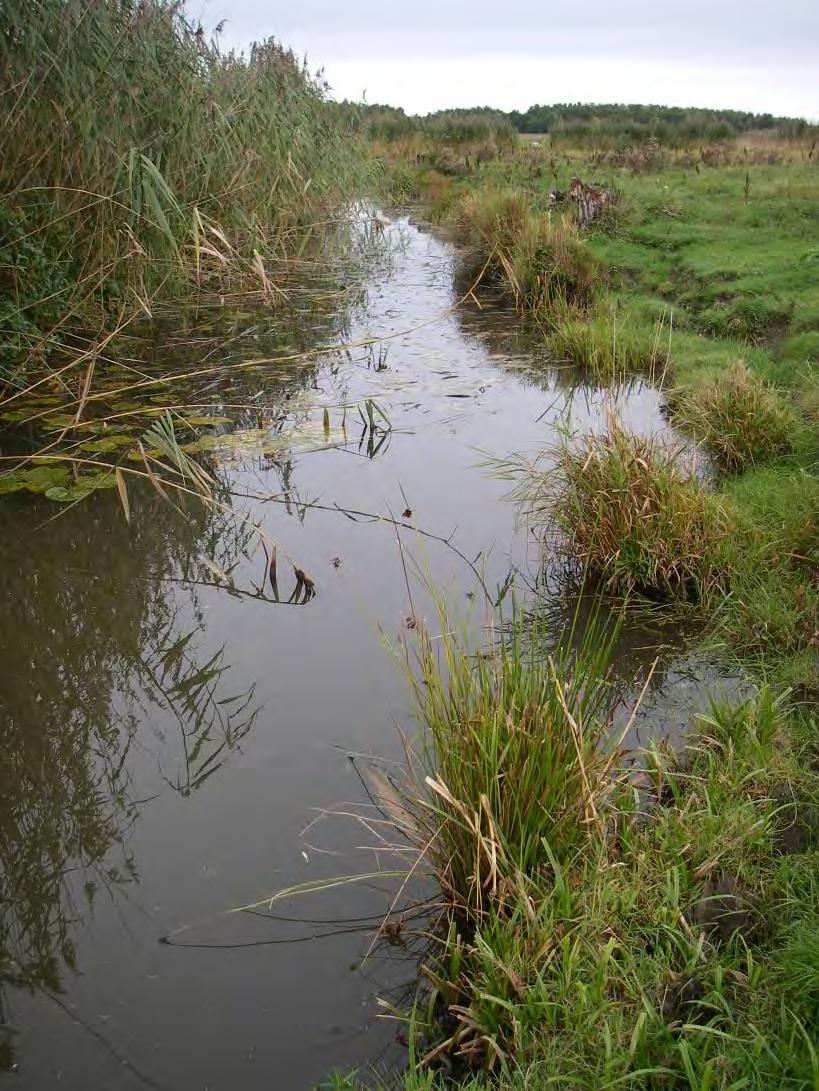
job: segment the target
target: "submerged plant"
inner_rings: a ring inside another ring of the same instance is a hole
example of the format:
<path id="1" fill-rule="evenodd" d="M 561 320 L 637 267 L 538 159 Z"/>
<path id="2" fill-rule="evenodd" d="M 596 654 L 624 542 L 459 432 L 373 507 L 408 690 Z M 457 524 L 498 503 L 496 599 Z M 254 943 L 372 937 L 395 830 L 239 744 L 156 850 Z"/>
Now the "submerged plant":
<path id="1" fill-rule="evenodd" d="M 792 451 L 799 428 L 798 417 L 784 395 L 753 373 L 743 361 L 739 360 L 723 375 L 707 383 L 672 393 L 670 400 L 673 420 L 676 425 L 701 441 L 723 469 L 733 472 L 742 472 L 752 466 L 771 461 Z"/>

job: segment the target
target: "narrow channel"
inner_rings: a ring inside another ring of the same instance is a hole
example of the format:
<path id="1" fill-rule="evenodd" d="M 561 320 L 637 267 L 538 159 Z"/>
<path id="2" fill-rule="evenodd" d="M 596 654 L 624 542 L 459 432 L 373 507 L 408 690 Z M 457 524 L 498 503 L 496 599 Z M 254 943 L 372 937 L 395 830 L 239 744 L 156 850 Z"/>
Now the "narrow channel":
<path id="1" fill-rule="evenodd" d="M 366 806 L 360 763 L 401 760 L 400 726 L 412 730 L 406 686 L 384 643 L 399 638 L 413 615 L 436 624 L 426 580 L 444 591 L 478 627 L 486 617 L 474 569 L 492 591 L 515 574 L 521 589 L 538 580 L 538 546 L 485 460 L 544 451 L 562 427 L 597 428 L 612 394 L 584 384 L 573 370 L 556 365 L 510 310 L 459 302 L 452 245 L 398 214 L 385 230 L 390 259 L 376 261 L 335 348 L 301 369 L 259 368 L 245 382 L 259 387 L 260 420 L 227 430 L 214 450 L 236 506 L 277 544 L 279 600 L 269 594 L 269 559 L 235 518 L 191 508 L 184 517 L 154 497 L 149 516 L 126 524 L 112 491 L 97 494 L 44 523 L 54 506 L 12 497 L 3 505 L 1 651 L 5 671 L 0 796 L 1 862 L 11 880 L 0 909 L 0 1029 L 6 1085 L 25 1091 L 47 1087 L 222 1089 L 308 1088 L 334 1070 L 402 1062 L 395 1024 L 378 1018 L 378 1000 L 411 988 L 418 963 L 412 945 L 381 945 L 363 960 L 396 888 L 389 876 L 261 903 L 276 891 L 317 880 L 379 870 L 370 832 L 342 813 Z M 682 642 L 665 632 L 654 642 L 667 644 L 638 732 L 681 730 L 713 677 L 698 664 L 694 683 Z M 614 394 L 616 409 L 635 430 L 666 430 L 656 389 L 637 382 Z M 624 634 L 618 666 L 624 678 L 636 677 L 656 653 L 642 631 Z M 295 576 L 285 557 L 308 577 L 291 603 Z M 255 912 L 229 912 L 257 902 Z"/>

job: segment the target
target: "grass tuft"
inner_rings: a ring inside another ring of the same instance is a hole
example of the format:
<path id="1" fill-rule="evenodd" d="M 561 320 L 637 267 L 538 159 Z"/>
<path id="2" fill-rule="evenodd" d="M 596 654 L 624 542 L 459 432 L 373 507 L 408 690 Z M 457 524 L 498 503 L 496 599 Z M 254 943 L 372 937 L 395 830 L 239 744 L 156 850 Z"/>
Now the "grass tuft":
<path id="1" fill-rule="evenodd" d="M 672 393 L 670 400 L 674 425 L 701 441 L 722 469 L 731 472 L 742 472 L 753 466 L 767 463 L 792 452 L 800 427 L 798 417 L 784 394 L 751 372 L 746 363 L 740 360 L 736 362 L 722 375 L 708 382 Z"/>
<path id="2" fill-rule="evenodd" d="M 682 756 L 656 746 L 640 757 L 643 770 L 629 790 L 617 776 L 620 762 L 605 759 L 607 637 L 592 631 L 579 653 L 548 651 L 543 632 L 525 630 L 517 619 L 510 641 L 487 656 L 472 656 L 461 639 L 421 637 L 420 670 L 413 678 L 425 732 L 427 792 L 421 806 L 431 830 L 432 857 L 450 901 L 449 927 L 432 938 L 422 989 L 410 1018 L 411 1064 L 400 1086 L 443 1088 L 434 1068 L 443 1056 L 463 1088 L 596 1087 L 811 1088 L 819 1013 L 815 941 L 819 925 L 818 780 L 810 765 L 817 727 L 764 685 L 741 701 L 721 698 L 695 724 Z M 350 1088 L 366 1084 L 352 1076 Z"/>
<path id="3" fill-rule="evenodd" d="M 547 215 L 533 211 L 530 199 L 523 189 L 486 189 L 464 194 L 454 207 L 450 217 L 458 239 L 463 246 L 462 275 L 470 283 L 499 284 L 512 294 L 520 311 L 535 312 L 559 302 L 576 306 L 587 306 L 594 296 L 598 277 L 596 263 L 575 229 L 567 222 L 552 222 Z"/>
<path id="4" fill-rule="evenodd" d="M 684 451 L 670 448 L 661 438 L 634 435 L 612 417 L 604 434 L 565 439 L 553 452 L 554 464 L 550 469 L 524 468 L 520 492 L 529 506 L 552 522 L 559 532 L 560 548 L 585 572 L 611 592 L 625 595 L 635 592 L 652 598 L 700 601 L 726 580 L 720 561 L 720 544 L 731 523 L 727 506 L 714 497 L 689 469 Z"/>
<path id="5" fill-rule="evenodd" d="M 569 360 L 588 369 L 599 382 L 609 383 L 635 373 L 642 373 L 662 381 L 669 368 L 669 346 L 664 315 L 652 325 L 638 325 L 622 317 L 615 306 L 598 309 L 593 315 L 585 316 L 571 308 L 555 309 L 549 316 L 547 339 L 550 351 L 557 357 Z"/>

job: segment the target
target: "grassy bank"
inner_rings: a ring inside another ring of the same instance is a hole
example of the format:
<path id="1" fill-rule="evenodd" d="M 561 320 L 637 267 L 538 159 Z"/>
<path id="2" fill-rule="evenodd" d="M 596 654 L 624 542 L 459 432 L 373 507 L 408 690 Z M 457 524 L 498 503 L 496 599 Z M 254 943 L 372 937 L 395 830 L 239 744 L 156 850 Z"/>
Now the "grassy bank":
<path id="1" fill-rule="evenodd" d="M 815 712 L 819 681 L 819 533 L 816 245 L 819 174 L 808 148 L 772 137 L 763 143 L 662 151 L 649 164 L 637 154 L 522 148 L 504 160 L 442 172 L 427 164 L 397 165 L 399 186 L 427 198 L 430 215 L 450 225 L 464 250 L 467 275 L 488 274 L 539 325 L 553 352 L 597 385 L 637 372 L 662 384 L 667 413 L 679 431 L 699 445 L 708 469 L 700 473 L 686 448 L 634 435 L 613 419 L 597 437 L 568 436 L 541 467 L 508 464 L 550 551 L 563 551 L 581 578 L 618 600 L 647 598 L 668 613 L 699 617 L 705 639 L 744 662 L 749 697 L 715 701 L 676 750 L 652 745 L 629 770 L 613 749 L 604 632 L 555 641 L 517 622 L 505 644 L 472 656 L 444 616 L 436 650 L 422 633 L 415 685 L 425 755 L 407 792 L 424 821 L 406 829 L 432 862 L 451 907 L 447 928 L 433 935 L 411 1024 L 411 1064 L 396 1082 L 406 1088 L 478 1088 L 819 1089 L 819 724 Z M 565 236 L 589 276 L 583 297 L 517 291 L 553 268 L 550 250 L 528 248 L 525 239 Z M 572 222 L 572 207 L 550 207 L 549 191 L 591 176 L 620 195 L 614 212 L 582 232 Z M 363 1072 L 337 1082 L 344 1087 L 373 1086 L 378 1080 Z"/>
<path id="2" fill-rule="evenodd" d="M 649 158 L 639 148 L 555 149 L 524 144 L 505 158 L 444 175 L 423 164 L 413 168 L 416 190 L 434 217 L 450 225 L 465 251 L 466 280 L 478 271 L 501 285 L 539 325 L 554 357 L 579 366 L 591 383 L 605 384 L 639 373 L 662 385 L 668 415 L 678 429 L 700 445 L 710 465 L 710 484 L 690 487 L 662 498 L 663 481 L 655 480 L 655 500 L 667 518 L 665 550 L 677 549 L 673 524 L 684 520 L 685 495 L 707 490 L 711 512 L 723 512 L 710 531 L 725 540 L 709 553 L 720 569 L 712 582 L 720 594 L 698 595 L 712 635 L 760 664 L 767 675 L 815 694 L 817 685 L 819 490 L 815 471 L 819 452 L 819 295 L 816 288 L 819 173 L 809 134 L 801 140 L 771 132 L 704 146 L 657 147 Z M 616 490 L 616 476 L 584 484 L 575 498 L 576 528 L 600 527 L 601 510 L 615 538 L 597 535 L 598 556 L 583 553 L 598 571 L 610 574 L 614 561 L 627 585 L 656 596 L 644 577 L 656 559 L 639 534 L 627 536 L 617 551 L 616 534 L 645 530 L 635 498 L 647 499 L 635 477 L 632 496 Z M 573 176 L 590 178 L 618 195 L 614 207 L 587 229 L 577 228 L 570 200 L 555 205 L 549 193 L 567 190 Z M 532 238 L 561 240 L 564 263 L 583 291 L 538 292 L 531 287 L 548 282 L 556 263 L 547 247 L 529 245 Z M 397 175 L 404 186 L 407 163 L 397 162 Z M 625 439 L 639 459 L 638 439 Z M 614 473 L 616 457 L 604 467 Z"/>
<path id="3" fill-rule="evenodd" d="M 436 870 L 451 906 L 448 923 L 433 934 L 415 1009 L 407 1015 L 412 1041 L 410 1067 L 395 1083 L 409 1090 L 457 1085 L 466 1088 L 780 1088 L 815 1089 L 819 1084 L 819 750 L 816 718 L 762 684 L 747 700 L 720 701 L 694 723 L 683 750 L 653 747 L 641 756 L 639 771 L 625 765 L 616 747 L 607 664 L 612 634 L 595 627 L 554 641 L 541 625 L 517 619 L 506 642 L 476 659 L 445 615 L 440 638 L 420 637 L 417 665 L 411 666 L 425 746 L 408 789 L 402 828 Z M 336 1080 L 335 1087 L 381 1087 L 376 1077 L 364 1072 Z"/>

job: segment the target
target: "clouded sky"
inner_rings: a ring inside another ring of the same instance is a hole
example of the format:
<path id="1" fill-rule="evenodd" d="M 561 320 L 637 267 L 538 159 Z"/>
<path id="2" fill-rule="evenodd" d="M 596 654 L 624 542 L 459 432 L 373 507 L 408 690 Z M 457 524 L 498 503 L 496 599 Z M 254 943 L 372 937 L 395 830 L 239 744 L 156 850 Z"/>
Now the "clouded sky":
<path id="1" fill-rule="evenodd" d="M 323 67 L 336 97 L 390 103 L 414 113 L 455 106 L 489 105 L 507 109 L 557 101 L 645 102 L 747 109 L 819 119 L 819 0 L 581 0 L 405 0 L 401 4 L 381 0 L 188 0 L 189 11 L 211 29 L 222 17 L 227 19 L 221 41 L 226 47 L 246 47 L 252 39 L 273 35 L 309 59 L 311 68 Z"/>

